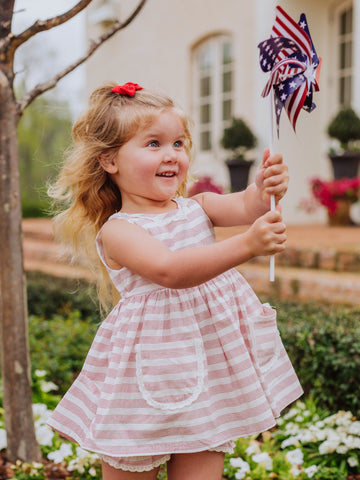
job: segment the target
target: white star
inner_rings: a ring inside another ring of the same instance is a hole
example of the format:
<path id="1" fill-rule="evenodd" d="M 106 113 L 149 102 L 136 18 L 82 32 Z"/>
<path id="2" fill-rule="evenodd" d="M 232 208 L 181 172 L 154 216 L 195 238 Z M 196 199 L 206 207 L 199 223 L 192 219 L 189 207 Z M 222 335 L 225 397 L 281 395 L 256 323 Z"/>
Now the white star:
<path id="1" fill-rule="evenodd" d="M 295 88 L 296 86 L 296 81 L 295 83 L 294 81 L 289 84 L 289 85 L 291 88 Z"/>
<path id="2" fill-rule="evenodd" d="M 300 26 L 303 30 L 306 26 L 306 23 L 307 22 L 303 21 L 300 23 Z"/>
<path id="3" fill-rule="evenodd" d="M 267 65 L 267 61 L 265 58 L 262 63 L 264 67 L 265 66 Z"/>
<path id="4" fill-rule="evenodd" d="M 282 101 L 285 101 L 287 97 L 286 94 L 282 94 L 280 98 L 281 98 Z"/>
<path id="5" fill-rule="evenodd" d="M 284 85 L 285 84 L 281 83 L 278 85 L 278 88 L 281 92 L 284 88 Z"/>

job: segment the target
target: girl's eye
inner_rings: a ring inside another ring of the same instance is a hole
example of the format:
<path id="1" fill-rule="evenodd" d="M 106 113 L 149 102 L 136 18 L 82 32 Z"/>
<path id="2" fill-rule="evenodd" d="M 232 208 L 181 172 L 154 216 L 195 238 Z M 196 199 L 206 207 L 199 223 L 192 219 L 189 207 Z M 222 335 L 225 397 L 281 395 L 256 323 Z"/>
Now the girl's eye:
<path id="1" fill-rule="evenodd" d="M 184 143 L 182 140 L 177 140 L 179 141 L 174 142 L 174 146 L 175 148 L 179 148 L 183 147 Z"/>
<path id="2" fill-rule="evenodd" d="M 159 146 L 159 142 L 155 140 L 151 141 L 148 143 L 149 148 L 150 147 L 157 147 Z"/>

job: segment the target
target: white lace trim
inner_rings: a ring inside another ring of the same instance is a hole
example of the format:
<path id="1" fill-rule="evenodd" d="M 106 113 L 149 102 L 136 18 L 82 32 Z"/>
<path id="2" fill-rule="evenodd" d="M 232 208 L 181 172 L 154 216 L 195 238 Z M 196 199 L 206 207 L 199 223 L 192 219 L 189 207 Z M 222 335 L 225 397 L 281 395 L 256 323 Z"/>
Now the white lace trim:
<path id="1" fill-rule="evenodd" d="M 154 461 L 148 465 L 130 465 L 122 463 L 126 458 L 133 458 L 131 457 L 126 457 L 123 459 L 119 458 L 119 459 L 100 454 L 99 456 L 103 461 L 107 463 L 112 467 L 116 469 L 120 469 L 125 471 L 136 472 L 140 472 L 149 471 L 160 466 L 170 460 L 171 454 L 164 455 L 163 457 Z M 144 460 L 152 456 L 145 456 L 143 457 L 133 457 L 138 459 L 143 458 Z"/>
<path id="2" fill-rule="evenodd" d="M 122 458 L 117 458 L 111 457 L 101 454 L 98 455 L 103 461 L 107 463 L 112 467 L 116 469 L 120 469 L 125 471 L 136 472 L 140 472 L 149 471 L 169 461 L 171 457 L 171 454 L 167 454 L 156 460 L 147 465 L 131 465 L 123 463 L 126 460 L 131 460 L 131 458 L 137 459 L 138 461 L 150 459 L 152 457 L 150 456 L 126 457 Z M 207 451 L 212 451 L 232 454 L 234 451 L 235 443 L 231 441 L 209 449 Z"/>
<path id="3" fill-rule="evenodd" d="M 195 355 L 197 363 L 197 383 L 193 390 L 192 394 L 187 398 L 182 401 L 176 402 L 159 402 L 153 398 L 150 392 L 146 388 L 143 375 L 142 366 L 141 345 L 139 344 L 135 345 L 136 357 L 136 370 L 139 388 L 143 397 L 150 406 L 166 411 L 170 410 L 171 411 L 179 410 L 190 405 L 198 398 L 204 387 L 205 370 L 204 366 L 202 344 L 201 339 L 194 339 L 193 341 L 195 349 Z"/>
<path id="4" fill-rule="evenodd" d="M 233 441 L 229 442 L 226 442 L 226 443 L 213 448 L 209 448 L 208 451 L 213 451 L 218 452 L 227 453 L 231 454 L 234 453 L 235 442 Z"/>

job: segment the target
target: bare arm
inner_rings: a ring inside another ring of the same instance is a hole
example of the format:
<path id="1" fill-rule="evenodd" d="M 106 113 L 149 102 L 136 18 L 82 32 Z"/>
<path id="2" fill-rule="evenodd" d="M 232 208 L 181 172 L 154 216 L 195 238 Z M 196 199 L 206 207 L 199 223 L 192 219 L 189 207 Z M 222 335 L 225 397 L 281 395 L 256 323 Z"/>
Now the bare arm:
<path id="1" fill-rule="evenodd" d="M 262 162 L 257 171 L 254 183 L 247 187 L 245 191 L 224 195 L 220 195 L 212 193 L 203 193 L 193 197 L 203 208 L 215 226 L 225 226 L 246 225 L 251 224 L 260 216 L 269 210 L 270 200 L 270 195 L 275 195 L 276 204 L 282 197 L 286 193 L 289 179 L 287 166 L 283 162 L 281 154 L 276 154 L 270 157 L 268 150 L 265 150 Z"/>
<path id="2" fill-rule="evenodd" d="M 123 220 L 113 220 L 105 225 L 102 232 L 102 238 L 106 259 L 109 266 L 114 269 L 125 267 L 147 279 L 168 288 L 186 288 L 203 283 L 233 267 L 247 261 L 255 256 L 273 254 L 283 250 L 286 238 L 285 227 L 281 222 L 280 212 L 268 212 L 254 223 L 247 232 L 232 237 L 220 242 L 205 246 L 184 249 L 174 252 L 139 226 L 131 224 Z"/>

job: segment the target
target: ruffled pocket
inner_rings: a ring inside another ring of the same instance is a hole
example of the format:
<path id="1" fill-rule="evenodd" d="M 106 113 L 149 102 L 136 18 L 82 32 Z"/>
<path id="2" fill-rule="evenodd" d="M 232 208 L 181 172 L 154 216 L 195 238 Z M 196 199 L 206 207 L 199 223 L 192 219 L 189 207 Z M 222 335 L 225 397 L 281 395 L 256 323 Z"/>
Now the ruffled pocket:
<path id="1" fill-rule="evenodd" d="M 201 338 L 153 344 L 149 343 L 139 343 L 136 347 L 136 366 L 138 386 L 143 397 L 150 406 L 163 410 L 178 410 L 190 405 L 198 398 L 204 387 L 205 367 L 205 357 L 203 343 Z"/>
<path id="2" fill-rule="evenodd" d="M 264 304 L 258 314 L 249 318 L 250 340 L 251 340 L 254 360 L 261 373 L 263 374 L 269 371 L 274 365 L 280 355 L 282 343 L 279 332 L 277 328 L 276 315 L 276 311 L 267 304 Z"/>

